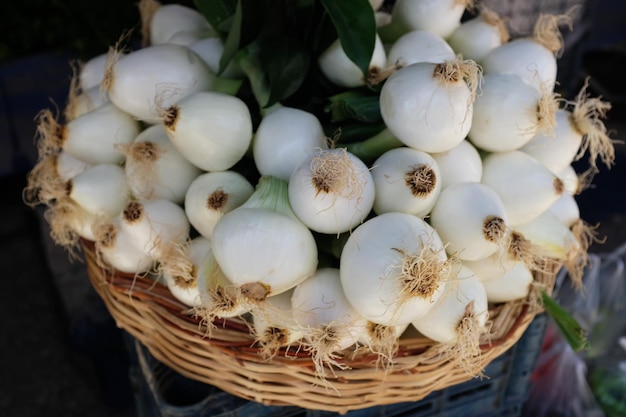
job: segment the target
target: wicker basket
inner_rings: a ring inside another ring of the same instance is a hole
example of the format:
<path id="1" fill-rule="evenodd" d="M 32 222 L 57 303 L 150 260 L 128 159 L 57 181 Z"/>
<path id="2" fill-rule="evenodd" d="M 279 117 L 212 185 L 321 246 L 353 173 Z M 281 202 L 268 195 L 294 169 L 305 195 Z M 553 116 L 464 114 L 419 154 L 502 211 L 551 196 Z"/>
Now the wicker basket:
<path id="1" fill-rule="evenodd" d="M 453 356 L 440 354 L 436 343 L 424 337 L 401 338 L 393 369 L 387 372 L 381 370 L 373 356 L 363 356 L 356 360 L 350 355 L 346 355 L 344 362 L 350 369 L 337 369 L 321 381 L 311 358 L 306 352 L 293 351 L 283 352 L 268 360 L 261 355 L 243 319 L 219 320 L 208 338 L 206 326 L 189 312 L 189 308 L 176 300 L 165 286 L 150 279 L 107 271 L 97 264 L 93 243 L 82 241 L 90 281 L 103 300 L 118 326 L 140 341 L 157 360 L 189 378 L 212 385 L 233 395 L 262 404 L 276 406 L 290 405 L 312 410 L 322 410 L 340 413 L 381 405 L 420 400 L 432 392 L 470 380 L 475 376 L 463 369 Z M 492 326 L 489 341 L 481 345 L 482 352 L 478 366 L 481 370 L 514 345 L 520 338 L 539 311 L 523 300 L 494 306 L 490 311 Z M 558 265 L 553 264 L 547 273 L 538 273 L 535 278 L 550 290 L 554 284 Z"/>

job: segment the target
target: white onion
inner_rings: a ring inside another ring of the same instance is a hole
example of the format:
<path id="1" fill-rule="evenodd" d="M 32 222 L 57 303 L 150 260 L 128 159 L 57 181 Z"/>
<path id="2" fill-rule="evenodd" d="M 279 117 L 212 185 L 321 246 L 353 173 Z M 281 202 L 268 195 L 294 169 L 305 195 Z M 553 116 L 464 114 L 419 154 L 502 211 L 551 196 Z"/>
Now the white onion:
<path id="1" fill-rule="evenodd" d="M 563 47 L 563 40 L 559 30 L 559 24 L 564 22 L 568 23 L 568 16 L 540 15 L 535 24 L 533 36 L 514 39 L 491 50 L 480 62 L 485 74 L 498 73 L 509 73 L 517 75 L 538 91 L 553 91 L 556 85 L 557 73 L 557 55 Z"/>
<path id="2" fill-rule="evenodd" d="M 494 189 L 501 199 L 505 206 L 508 219 L 510 225 L 522 224 L 537 217 L 551 206 L 564 191 L 564 186 L 561 180 L 535 159 L 521 151 L 515 151 L 492 153 L 483 160 L 483 175 L 482 182 Z"/>
<path id="3" fill-rule="evenodd" d="M 441 191 L 440 171 L 437 163 L 431 155 L 425 152 L 405 147 L 401 147 L 384 152 L 372 165 L 371 171 L 375 189 L 374 212 L 378 214 L 394 211 L 408 213 L 420 217 L 426 216 L 434 206 Z"/>
<path id="4" fill-rule="evenodd" d="M 243 204 L 254 193 L 254 186 L 242 175 L 235 171 L 221 171 L 201 174 L 192 181 L 185 194 L 184 205 L 185 212 L 191 224 L 198 233 L 210 239 L 216 224 L 224 215 Z"/>
<path id="5" fill-rule="evenodd" d="M 508 225 L 506 208 L 496 191 L 487 185 L 476 182 L 463 182 L 446 187 L 441 193 L 429 216 L 430 223 L 437 231 L 442 240 L 446 244 L 446 252 L 462 260 L 474 260 L 483 258 L 492 254 L 505 245 Z"/>
<path id="6" fill-rule="evenodd" d="M 172 37 L 181 31 L 191 31 L 205 33 L 210 33 L 212 28 L 204 16 L 198 11 L 183 4 L 161 4 L 154 12 L 151 17 L 149 25 L 150 43 L 154 45 L 167 43 L 171 42 Z"/>
<path id="7" fill-rule="evenodd" d="M 445 281 L 449 279 L 450 270 L 443 243 L 435 230 L 424 221 L 412 215 L 403 213 L 384 213 L 368 220 L 353 231 L 344 245 L 340 260 L 340 270 L 341 280 L 345 295 L 358 313 L 370 321 L 389 326 L 407 324 L 424 315 L 434 304 L 441 295 Z"/>
<path id="8" fill-rule="evenodd" d="M 252 315 L 252 319 L 254 330 L 255 342 L 259 343 L 261 347 L 260 354 L 269 359 L 276 355 L 280 347 L 288 347 L 295 344 L 304 337 L 304 333 L 301 329 L 294 316 L 292 308 L 292 296 L 295 289 L 293 288 L 285 292 L 269 297 L 265 300 L 266 311 L 257 313 Z"/>
<path id="9" fill-rule="evenodd" d="M 378 35 L 376 35 L 374 49 L 369 65 L 369 77 L 366 77 L 358 66 L 353 62 L 348 57 L 342 47 L 339 39 L 335 40 L 318 58 L 318 65 L 323 74 L 332 82 L 337 85 L 350 88 L 363 86 L 371 82 L 370 77 L 376 77 L 385 67 L 387 60 L 386 53 L 382 43 Z"/>
<path id="10" fill-rule="evenodd" d="M 430 31 L 446 39 L 461 23 L 461 18 L 467 6 L 468 2 L 453 0 L 398 0 L 394 2 L 392 13 L 392 19 L 388 26 L 381 28 L 383 31 L 381 35 L 386 42 L 393 41 L 406 32 L 417 29 Z"/>
<path id="11" fill-rule="evenodd" d="M 391 45 L 387 57 L 387 66 L 406 66 L 418 62 L 442 63 L 454 59 L 456 55 L 451 46 L 440 36 L 432 32 L 424 30 L 413 30 L 403 35 Z"/>
<path id="12" fill-rule="evenodd" d="M 172 44 L 160 44 L 139 49 L 120 57 L 114 52 L 110 54 L 107 70 L 102 85 L 102 89 L 107 92 L 110 100 L 118 107 L 138 119 L 148 123 L 156 123 L 160 121 L 160 114 L 162 110 L 167 108 L 184 97 L 198 91 L 209 90 L 214 83 L 215 76 L 201 58 L 188 48 L 184 46 Z"/>
<path id="13" fill-rule="evenodd" d="M 151 125 L 140 133 L 132 143 L 122 147 L 126 158 L 124 167 L 128 184 L 135 197 L 140 199 L 163 198 L 168 199 L 176 203 L 182 203 L 189 186 L 196 177 L 203 172 L 184 157 L 171 142 L 164 129 L 163 125 Z"/>
<path id="14" fill-rule="evenodd" d="M 550 135 L 556 123 L 555 114 L 558 107 L 556 100 L 551 94 L 543 94 L 527 84 L 517 75 L 506 73 L 491 73 L 484 76 L 480 94 L 476 97 L 471 125 L 469 132 L 469 138 L 474 145 L 484 150 L 501 152 L 519 149 L 531 140 L 539 132 L 545 132 Z"/>
<path id="15" fill-rule="evenodd" d="M 216 260 L 227 278 L 240 288 L 245 297 L 252 303 L 257 302 L 262 303 L 265 298 L 288 290 L 312 275 L 317 268 L 317 249 L 315 240 L 310 230 L 298 220 L 289 205 L 286 182 L 272 177 L 262 177 L 251 197 L 242 205 L 224 215 L 215 226 L 211 239 Z"/>
<path id="16" fill-rule="evenodd" d="M 158 260 L 165 258 L 178 251 L 179 246 L 184 244 L 189 236 L 190 226 L 182 207 L 169 200 L 163 199 L 152 199 L 150 200 L 131 200 L 125 207 L 120 215 L 120 226 L 131 238 L 137 248 L 150 254 L 153 259 Z"/>
<path id="17" fill-rule="evenodd" d="M 433 153 L 431 155 L 437 163 L 440 171 L 441 189 L 445 188 L 453 184 L 461 182 L 480 182 L 482 178 L 482 159 L 477 149 L 468 140 L 464 140 L 448 151 Z"/>
<path id="18" fill-rule="evenodd" d="M 198 271 L 203 260 L 212 249 L 210 240 L 200 236 L 192 239 L 184 248 L 182 255 L 184 259 L 178 260 L 179 265 L 165 265 L 161 264 L 160 268 L 167 287 L 175 298 L 187 306 L 192 307 L 198 307 L 202 305 L 202 301 L 198 284 Z"/>
<path id="19" fill-rule="evenodd" d="M 289 200 L 294 212 L 303 223 L 313 231 L 330 234 L 342 233 L 351 230 L 363 221 L 369 214 L 372 209 L 375 197 L 375 191 L 373 179 L 368 167 L 358 158 L 343 148 L 336 148 L 317 151 L 294 170 L 289 180 Z"/>
<path id="20" fill-rule="evenodd" d="M 82 91 L 86 91 L 99 86 L 104 77 L 108 53 L 103 53 L 92 57 L 82 64 L 79 73 L 79 86 Z"/>
<path id="21" fill-rule="evenodd" d="M 489 315 L 487 294 L 484 285 L 469 268 L 459 264 L 456 279 L 446 284 L 445 291 L 432 308 L 422 317 L 412 322 L 413 326 L 421 333 L 432 340 L 449 345 L 445 348 L 469 370 L 473 366 L 472 362 L 475 357 L 480 356 L 480 336 L 487 331 L 486 325 Z"/>
<path id="22" fill-rule="evenodd" d="M 464 59 L 470 59 L 480 63 L 483 58 L 493 49 L 503 44 L 508 42 L 509 38 L 508 30 L 504 21 L 494 12 L 485 8 L 482 8 L 479 15 L 465 21 L 451 33 L 447 40 L 449 44 L 455 52 L 462 55 Z"/>
<path id="23" fill-rule="evenodd" d="M 252 150 L 255 164 L 260 174 L 273 176 L 288 181 L 293 171 L 306 160 L 312 157 L 316 151 L 328 148 L 327 139 L 320 121 L 313 113 L 295 108 L 280 106 L 279 108 L 273 109 L 262 118 L 254 136 Z"/>
<path id="24" fill-rule="evenodd" d="M 333 363 L 333 355 L 354 345 L 368 322 L 356 312 L 347 299 L 342 288 L 339 269 L 333 268 L 319 268 L 315 274 L 296 286 L 291 299 L 292 310 L 294 319 L 302 330 L 303 337 L 312 351 L 313 359 L 316 364 L 316 369 L 323 372 L 323 366 L 327 363 Z"/>
<path id="25" fill-rule="evenodd" d="M 442 152 L 452 148 L 464 140 L 471 127 L 475 93 L 479 77 L 478 68 L 474 62 L 455 60 L 438 64 L 419 62 L 399 69 L 392 74 L 383 85 L 380 95 L 380 107 L 382 117 L 387 127 L 401 142 L 410 147 L 428 152 Z"/>
<path id="26" fill-rule="evenodd" d="M 222 93 L 203 91 L 199 91 L 186 96 L 165 110 L 164 115 L 165 130 L 170 139 L 182 155 L 199 168 L 206 171 L 221 171 L 229 169 L 237 163 L 247 151 L 252 139 L 252 123 L 250 111 L 244 101 L 237 97 Z"/>
<path id="27" fill-rule="evenodd" d="M 106 223 L 97 225 L 94 230 L 95 242 L 95 247 L 101 263 L 105 267 L 113 268 L 117 271 L 125 273 L 138 275 L 143 274 L 151 270 L 155 263 L 151 256 L 146 252 L 141 250 L 134 245 L 132 238 L 119 227 L 119 218 L 116 218 L 111 221 Z"/>
<path id="28" fill-rule="evenodd" d="M 194 42 L 188 45 L 189 49 L 195 52 L 208 66 L 212 72 L 226 78 L 243 78 L 245 75 L 243 71 L 238 64 L 236 60 L 231 60 L 222 73 L 219 73 L 220 66 L 219 65 L 224 49 L 223 41 L 218 37 L 205 37 Z"/>

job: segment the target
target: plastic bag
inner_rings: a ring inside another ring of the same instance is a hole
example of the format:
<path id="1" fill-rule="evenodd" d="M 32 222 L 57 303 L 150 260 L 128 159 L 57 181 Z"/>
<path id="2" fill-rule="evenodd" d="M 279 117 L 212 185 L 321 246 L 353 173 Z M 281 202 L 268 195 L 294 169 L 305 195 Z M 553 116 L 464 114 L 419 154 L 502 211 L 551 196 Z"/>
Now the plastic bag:
<path id="1" fill-rule="evenodd" d="M 559 273 L 554 297 L 558 304 L 571 314 L 586 332 L 589 346 L 586 350 L 575 352 L 562 336 L 554 322 L 549 321 L 537 366 L 531 377 L 533 385 L 524 408 L 524 415 L 542 417 L 609 417 L 626 416 L 626 351 L 619 345 L 626 334 L 626 243 L 609 254 L 591 254 L 583 278 L 583 288 L 579 290 L 569 285 L 565 269 Z"/>

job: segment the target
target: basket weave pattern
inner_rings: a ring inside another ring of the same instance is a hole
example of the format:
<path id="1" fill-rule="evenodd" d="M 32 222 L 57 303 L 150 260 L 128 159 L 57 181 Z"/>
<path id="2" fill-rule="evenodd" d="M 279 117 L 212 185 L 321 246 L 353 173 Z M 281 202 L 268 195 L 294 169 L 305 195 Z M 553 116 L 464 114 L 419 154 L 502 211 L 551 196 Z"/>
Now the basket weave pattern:
<path id="1" fill-rule="evenodd" d="M 433 340 L 420 336 L 400 338 L 398 352 L 392 369 L 386 372 L 377 363 L 375 355 L 353 356 L 351 352 L 339 361 L 349 369 L 332 369 L 321 381 L 309 353 L 292 349 L 283 351 L 269 360 L 260 355 L 244 319 L 217 319 L 209 337 L 208 328 L 171 294 L 167 287 L 150 279 L 108 271 L 98 265 L 93 244 L 83 240 L 82 245 L 85 257 L 89 279 L 118 325 L 142 343 L 156 359 L 188 378 L 209 384 L 236 396 L 267 405 L 293 405 L 307 409 L 331 411 L 341 413 L 373 406 L 420 400 L 432 392 L 464 382 L 474 377 L 456 363 L 454 356 L 439 353 Z M 482 344 L 478 367 L 482 369 L 516 343 L 539 311 L 523 301 L 500 304 L 489 310 L 492 324 L 489 340 Z M 553 288 L 558 265 L 552 265 L 551 272 L 537 273 L 535 279 L 549 289 Z"/>

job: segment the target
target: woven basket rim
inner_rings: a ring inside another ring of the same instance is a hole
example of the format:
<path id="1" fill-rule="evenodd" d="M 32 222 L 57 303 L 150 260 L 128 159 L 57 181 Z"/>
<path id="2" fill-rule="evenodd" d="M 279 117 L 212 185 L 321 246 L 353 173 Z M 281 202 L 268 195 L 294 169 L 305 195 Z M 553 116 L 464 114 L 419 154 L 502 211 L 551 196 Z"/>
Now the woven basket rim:
<path id="1" fill-rule="evenodd" d="M 424 337 L 400 338 L 393 368 L 389 370 L 382 370 L 374 354 L 358 356 L 358 360 L 347 354 L 337 361 L 348 369 L 333 368 L 321 378 L 310 355 L 296 348 L 282 349 L 270 359 L 263 356 L 249 333 L 249 327 L 242 318 L 216 319 L 209 336 L 208 328 L 199 318 L 190 313 L 190 309 L 175 298 L 164 284 L 148 279 L 105 269 L 97 263 L 94 243 L 83 239 L 81 244 L 90 281 L 118 326 L 142 343 L 156 359 L 186 377 L 209 384 L 238 397 L 267 405 L 296 406 L 307 409 L 344 413 L 373 406 L 420 400 L 432 392 L 465 382 L 477 376 L 458 366 L 458 361 L 449 355 L 443 355 L 437 348 L 438 344 Z M 481 344 L 481 355 L 477 362 L 477 369 L 482 370 L 492 361 L 512 347 L 521 337 L 540 309 L 529 307 L 529 303 L 522 301 L 499 304 L 489 309 L 495 336 Z M 536 273 L 535 278 L 551 292 L 560 265 L 554 263 L 548 273 Z"/>

